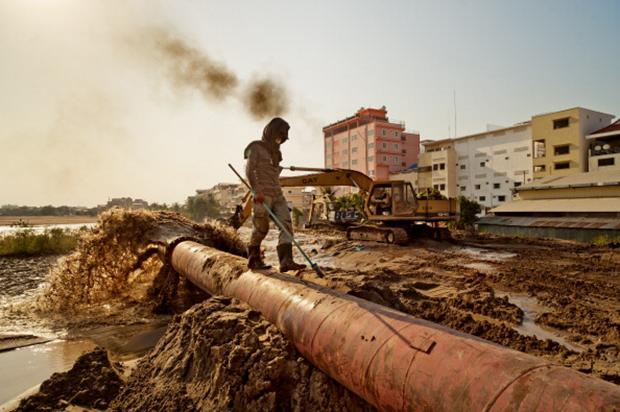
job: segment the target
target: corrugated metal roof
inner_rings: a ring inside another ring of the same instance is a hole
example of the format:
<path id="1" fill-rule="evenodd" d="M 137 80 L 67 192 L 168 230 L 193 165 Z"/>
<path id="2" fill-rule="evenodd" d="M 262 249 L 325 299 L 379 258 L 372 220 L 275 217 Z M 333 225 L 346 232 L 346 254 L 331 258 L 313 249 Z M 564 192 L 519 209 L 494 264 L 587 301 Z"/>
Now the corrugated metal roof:
<path id="1" fill-rule="evenodd" d="M 543 218 L 533 217 L 516 217 L 494 216 L 485 216 L 480 219 L 479 224 L 509 226 L 532 227 L 549 227 L 558 228 L 589 229 L 616 230 L 620 229 L 620 218 L 603 218 L 581 217 L 547 217 Z"/>
<path id="2" fill-rule="evenodd" d="M 549 176 L 541 179 L 529 184 L 516 188 L 516 191 L 538 190 L 556 188 L 581 187 L 599 186 L 620 185 L 620 169 L 618 170 L 609 170 L 580 173 L 576 173 L 565 176 Z"/>
<path id="3" fill-rule="evenodd" d="M 541 212 L 583 212 L 602 213 L 609 212 L 616 213 L 620 212 L 620 197 L 607 197 L 605 198 L 582 198 L 560 199 L 515 200 L 499 206 L 491 210 L 492 213 L 513 213 L 517 212 L 521 213 L 526 212 L 532 213 Z"/>

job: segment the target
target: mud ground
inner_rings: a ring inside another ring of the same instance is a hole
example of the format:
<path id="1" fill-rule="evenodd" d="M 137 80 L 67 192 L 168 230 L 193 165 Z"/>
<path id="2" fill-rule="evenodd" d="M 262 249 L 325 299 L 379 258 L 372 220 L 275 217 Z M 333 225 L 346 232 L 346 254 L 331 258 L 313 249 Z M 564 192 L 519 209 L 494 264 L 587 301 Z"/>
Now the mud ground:
<path id="1" fill-rule="evenodd" d="M 454 243 L 418 240 L 407 246 L 394 246 L 371 242 L 348 242 L 339 231 L 300 231 L 297 239 L 324 270 L 327 278 L 319 280 L 310 269 L 293 275 L 412 314 L 511 348 L 535 355 L 620 385 L 620 252 L 616 249 L 560 241 L 457 234 Z M 192 296 L 174 309 L 178 312 L 155 347 L 130 368 L 111 368 L 123 381 L 118 394 L 107 407 L 117 410 L 180 409 L 257 410 L 370 410 L 369 406 L 306 362 L 274 327 L 265 322 L 256 311 L 239 302 L 198 293 L 181 280 L 178 284 L 180 295 Z M 267 262 L 278 265 L 274 251 L 278 233 L 271 231 L 265 243 Z M 150 273 L 161 272 L 154 261 L 146 264 Z M 241 238 L 249 237 L 249 230 L 241 229 Z"/>
<path id="2" fill-rule="evenodd" d="M 326 271 L 325 285 L 500 344 L 518 350 L 546 358 L 620 385 L 620 250 L 561 241 L 498 237 L 489 235 L 457 235 L 454 243 L 419 240 L 408 246 L 393 246 L 376 243 L 343 241 L 341 235 L 331 232 L 317 238 L 322 238 L 312 250 L 313 256 Z M 535 301 L 537 308 L 534 319 L 523 319 L 526 315 L 519 304 L 523 300 Z M 535 326 L 535 330 L 525 327 L 526 322 Z"/>

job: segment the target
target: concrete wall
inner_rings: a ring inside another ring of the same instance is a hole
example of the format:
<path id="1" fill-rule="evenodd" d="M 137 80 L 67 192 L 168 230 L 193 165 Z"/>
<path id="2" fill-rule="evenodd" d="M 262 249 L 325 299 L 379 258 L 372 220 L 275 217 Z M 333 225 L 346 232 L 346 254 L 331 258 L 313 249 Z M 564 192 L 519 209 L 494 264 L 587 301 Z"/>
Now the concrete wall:
<path id="1" fill-rule="evenodd" d="M 532 237 L 539 238 L 553 238 L 578 241 L 587 243 L 591 243 L 597 240 L 608 239 L 606 240 L 620 239 L 620 230 L 602 230 L 592 229 L 570 228 L 531 227 L 494 225 L 480 224 L 478 226 L 480 232 L 486 232 L 506 236 Z"/>
<path id="2" fill-rule="evenodd" d="M 589 171 L 593 171 L 616 170 L 620 170 L 620 152 L 615 154 L 609 154 L 603 155 L 593 156 L 589 158 Z M 599 165 L 600 161 L 606 159 L 612 159 L 613 165 Z"/>
<path id="3" fill-rule="evenodd" d="M 455 167 L 456 171 L 456 185 L 458 194 L 477 201 L 484 207 L 491 208 L 512 200 L 512 189 L 516 186 L 526 184 L 532 181 L 531 126 L 527 124 L 510 128 L 506 128 L 459 139 L 454 142 L 457 159 Z"/>
<path id="4" fill-rule="evenodd" d="M 389 177 L 390 180 L 396 180 L 408 182 L 413 186 L 414 190 L 418 191 L 418 170 L 412 170 L 391 174 Z"/>
<path id="5" fill-rule="evenodd" d="M 418 171 L 418 186 L 420 190 L 431 189 L 435 189 L 439 190 L 441 194 L 449 198 L 457 197 L 456 178 L 456 172 L 455 168 L 456 162 L 456 154 L 454 149 L 452 140 L 446 140 L 442 141 L 425 143 L 423 152 L 419 154 Z"/>
<path id="6" fill-rule="evenodd" d="M 588 148 L 585 136 L 590 133 L 609 124 L 614 116 L 581 108 L 574 108 L 561 111 L 539 115 L 532 117 L 532 138 L 533 142 L 544 140 L 545 156 L 538 157 L 533 153 L 534 178 L 536 179 L 551 175 L 568 175 L 574 173 L 587 171 L 588 165 Z M 557 146 L 569 145 L 569 154 L 554 154 Z M 568 127 L 554 128 L 554 121 L 568 118 Z M 564 169 L 558 169 L 558 165 L 569 162 L 569 167 Z M 544 170 L 535 170 L 540 167 L 544 167 Z"/>

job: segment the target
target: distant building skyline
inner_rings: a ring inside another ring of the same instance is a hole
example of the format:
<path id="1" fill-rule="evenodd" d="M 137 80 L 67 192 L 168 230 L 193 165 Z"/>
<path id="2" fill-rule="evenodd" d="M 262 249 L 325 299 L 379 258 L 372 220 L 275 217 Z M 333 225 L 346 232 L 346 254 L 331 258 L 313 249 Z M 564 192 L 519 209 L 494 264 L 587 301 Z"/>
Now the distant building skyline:
<path id="1" fill-rule="evenodd" d="M 412 132 L 406 132 L 405 123 L 392 120 L 387 116 L 388 109 L 384 106 L 380 108 L 361 108 L 353 115 L 323 127 L 324 141 L 324 163 L 326 168 L 341 168 L 357 170 L 376 180 L 388 180 L 389 174 L 401 171 L 416 166 L 418 158 L 420 137 L 418 133 Z"/>
<path id="2" fill-rule="evenodd" d="M 361 107 L 387 106 L 394 116 L 419 131 L 421 138 L 437 140 L 476 133 L 490 123 L 508 126 L 531 118 L 533 114 L 580 106 L 620 115 L 617 87 L 620 57 L 615 51 L 620 34 L 620 1 L 614 0 L 580 1 L 576 0 L 522 1 L 517 2 L 398 0 L 388 3 L 341 1 L 294 2 L 279 0 L 244 2 L 243 7 L 213 0 L 164 2 L 80 0 L 21 0 L 0 2 L 0 87 L 7 98 L 0 99 L 0 176 L 11 176 L 0 192 L 0 204 L 66 204 L 95 205 L 109 194 L 129 195 L 161 203 L 181 202 L 198 187 L 208 187 L 223 181 L 235 181 L 226 164 L 242 168 L 244 147 L 259 137 L 268 119 L 249 116 L 242 100 L 252 79 L 273 78 L 285 87 L 289 110 L 281 115 L 291 124 L 290 139 L 283 147 L 284 165 L 315 166 L 323 164 L 322 127 Z M 239 87 L 228 98 L 205 97 L 201 88 L 179 87 L 162 61 L 148 54 L 145 29 L 155 27 L 172 34 L 235 75 Z"/>

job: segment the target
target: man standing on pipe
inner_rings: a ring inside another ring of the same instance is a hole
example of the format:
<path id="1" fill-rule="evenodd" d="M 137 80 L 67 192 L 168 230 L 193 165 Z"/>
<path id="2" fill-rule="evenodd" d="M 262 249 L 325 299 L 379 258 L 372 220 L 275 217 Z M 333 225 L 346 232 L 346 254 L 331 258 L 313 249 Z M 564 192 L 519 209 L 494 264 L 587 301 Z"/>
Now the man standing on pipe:
<path id="1" fill-rule="evenodd" d="M 276 117 L 265 126 L 261 140 L 251 142 L 244 151 L 244 157 L 247 161 L 246 166 L 246 175 L 255 194 L 253 208 L 253 230 L 248 249 L 248 268 L 253 269 L 267 269 L 271 267 L 262 261 L 259 247 L 269 231 L 269 215 L 263 204 L 268 205 L 292 236 L 293 232 L 291 216 L 279 182 L 280 173 L 282 169 L 279 165 L 282 160 L 280 145 L 288 139 L 289 124 L 281 118 Z M 292 252 L 292 239 L 280 228 L 279 240 L 277 248 L 281 272 L 304 269 L 305 265 L 294 262 Z"/>

